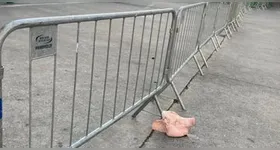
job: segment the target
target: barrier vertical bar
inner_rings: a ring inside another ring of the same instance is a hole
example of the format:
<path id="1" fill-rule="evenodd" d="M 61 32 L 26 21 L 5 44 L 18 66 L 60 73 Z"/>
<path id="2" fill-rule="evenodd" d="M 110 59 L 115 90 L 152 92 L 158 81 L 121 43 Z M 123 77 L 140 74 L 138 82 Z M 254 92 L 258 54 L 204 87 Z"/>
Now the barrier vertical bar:
<path id="1" fill-rule="evenodd" d="M 133 106 L 135 103 L 136 97 L 138 85 L 139 78 L 140 68 L 141 60 L 142 58 L 143 44 L 145 32 L 146 20 L 146 16 L 144 16 L 144 18 L 142 30 L 141 40 L 140 45 L 140 49 L 138 61 L 137 71 L 136 80 L 134 92 L 133 101 Z"/>
<path id="2" fill-rule="evenodd" d="M 32 127 L 31 129 L 32 123 L 32 58 L 31 49 L 29 52 L 29 145 L 28 143 L 29 147 L 30 149 L 31 147 L 32 142 L 31 144 L 32 135 Z"/>
<path id="3" fill-rule="evenodd" d="M 54 122 L 55 106 L 55 101 L 56 91 L 55 93 L 56 89 L 55 91 L 56 85 L 56 78 L 57 62 L 57 53 L 55 53 L 54 56 L 54 65 L 53 80 L 53 91 L 52 106 L 52 113 L 51 128 L 51 137 L 50 141 L 51 140 L 50 146 L 52 149 L 53 145 L 53 141 L 54 127 Z"/>
<path id="4" fill-rule="evenodd" d="M 200 48 L 199 49 L 200 42 L 200 38 L 202 34 L 205 17 L 206 14 L 205 11 L 208 5 L 208 3 L 205 3 L 203 8 L 202 15 L 200 22 L 200 26 L 198 31 L 198 35 L 196 41 L 196 47 L 198 51 L 201 55 L 205 64 L 206 64 L 208 67 L 207 62 Z M 201 74 L 202 76 L 203 74 L 203 72 L 200 65 L 199 64 L 199 63 L 196 58 L 195 55 L 193 57 Z"/>
<path id="5" fill-rule="evenodd" d="M 131 63 L 132 53 L 134 41 L 135 25 L 136 19 L 136 15 L 133 20 L 133 24 L 131 36 L 130 49 L 129 56 L 128 65 L 127 78 L 126 85 L 125 96 L 123 110 L 124 112 L 126 108 L 126 104 L 128 95 L 128 89 L 130 78 L 130 71 Z"/>
<path id="6" fill-rule="evenodd" d="M 95 21 L 94 28 L 93 42 L 92 57 L 91 72 L 91 79 L 90 83 L 89 98 L 88 109 L 87 124 L 86 131 L 86 135 L 88 135 L 89 131 L 89 125 L 91 109 L 91 104 L 92 98 L 93 88 L 92 90 L 93 86 L 93 77 L 95 62 L 95 58 L 96 42 L 96 37 L 97 21 Z"/>
<path id="7" fill-rule="evenodd" d="M 105 105 L 106 93 L 107 88 L 108 72 L 109 63 L 110 49 L 111 35 L 112 23 L 112 19 L 110 19 L 109 24 L 108 39 L 107 45 L 106 60 L 105 78 L 104 79 L 103 91 L 102 102 L 101 113 L 100 117 L 101 115 L 100 122 L 100 126 L 101 128 L 103 124 L 104 110 Z"/>
<path id="8" fill-rule="evenodd" d="M 80 22 L 78 22 L 77 25 L 77 31 L 76 44 L 75 59 L 75 67 L 74 82 L 73 92 L 72 107 L 71 121 L 70 134 L 69 146 L 73 145 L 72 144 L 73 131 L 74 119 L 75 106 L 76 94 L 77 77 L 78 62 L 78 58 L 79 54 L 78 51 L 79 47 L 79 43 L 80 27 Z"/>
<path id="9" fill-rule="evenodd" d="M 208 64 L 204 56 L 203 52 L 202 52 L 200 47 L 199 46 L 201 42 L 200 39 L 205 27 L 205 23 L 206 9 L 208 7 L 208 3 L 207 2 L 204 6 L 202 16 L 200 21 L 200 25 L 197 38 L 196 42 L 196 46 L 206 66 L 208 69 Z M 201 69 L 201 74 L 203 74 L 202 70 Z"/>
<path id="10" fill-rule="evenodd" d="M 216 42 L 217 40 L 218 48 L 222 48 L 221 47 L 216 34 L 216 27 L 218 18 L 218 14 L 220 9 L 220 7 L 222 3 L 223 2 L 220 2 L 217 8 L 217 9 L 214 21 L 213 30 L 213 37 L 214 35 Z M 213 40 L 212 37 L 211 40 Z"/>
<path id="11" fill-rule="evenodd" d="M 164 32 L 164 36 L 162 42 L 161 55 L 160 59 L 161 57 L 159 65 L 160 66 L 158 72 L 157 80 L 156 87 L 158 86 L 160 74 L 161 74 L 162 62 L 164 49 L 167 33 L 167 28 L 170 14 L 167 15 L 167 16 Z M 163 79 L 159 82 L 162 82 L 164 78 L 161 78 Z M 163 73 L 162 76 L 164 76 Z M 163 69 L 165 69 L 164 67 Z"/>
<path id="12" fill-rule="evenodd" d="M 124 32 L 125 18 L 122 18 L 122 24 L 121 31 L 120 42 L 119 49 L 118 64 L 117 71 L 116 76 L 117 74 L 116 85 L 115 90 L 114 103 L 113 118 L 115 118 L 116 114 L 116 108 L 118 93 L 119 80 L 120 72 L 120 68 L 121 56 L 123 48 L 123 42 Z"/>
<path id="13" fill-rule="evenodd" d="M 147 74 L 149 59 L 151 48 L 152 37 L 153 35 L 154 21 L 155 16 L 153 13 L 151 25 L 150 35 L 148 47 L 148 52 L 147 56 L 145 69 L 144 78 L 142 89 L 142 93 L 141 100 L 144 96 L 145 86 Z"/>

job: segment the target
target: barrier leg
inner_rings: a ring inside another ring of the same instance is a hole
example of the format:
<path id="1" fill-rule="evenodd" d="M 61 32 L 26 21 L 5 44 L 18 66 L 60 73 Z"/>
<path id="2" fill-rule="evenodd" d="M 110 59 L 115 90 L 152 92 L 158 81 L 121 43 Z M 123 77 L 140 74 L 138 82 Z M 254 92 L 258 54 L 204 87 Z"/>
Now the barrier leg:
<path id="1" fill-rule="evenodd" d="M 214 36 L 218 46 L 218 48 L 221 48 L 221 45 L 216 34 L 214 34 Z"/>
<path id="2" fill-rule="evenodd" d="M 198 50 L 203 60 L 206 67 L 208 68 L 208 64 L 201 49 L 199 47 Z"/>
<path id="3" fill-rule="evenodd" d="M 236 31 L 234 27 L 232 22 L 231 21 L 230 26 L 233 32 L 237 32 Z"/>
<path id="4" fill-rule="evenodd" d="M 230 36 L 225 26 L 224 30 L 228 39 L 230 39 Z"/>
<path id="5" fill-rule="evenodd" d="M 239 31 L 236 23 L 234 19 L 233 24 L 233 25 L 237 33 Z"/>
<path id="6" fill-rule="evenodd" d="M 158 98 L 156 94 L 154 97 L 154 100 L 158 109 L 160 114 L 162 114 L 163 109 L 162 108 L 158 100 Z"/>
<path id="7" fill-rule="evenodd" d="M 238 17 L 235 21 L 237 26 L 240 27 L 241 27 L 240 23 L 238 21 Z"/>
<path id="8" fill-rule="evenodd" d="M 243 18 L 244 14 L 244 13 L 241 9 L 241 15 Z"/>
<path id="9" fill-rule="evenodd" d="M 195 55 L 193 57 L 198 68 L 202 76 L 204 75 L 204 74 L 198 61 Z"/>
<path id="10" fill-rule="evenodd" d="M 140 106 L 134 113 L 132 116 L 134 118 L 148 105 L 151 101 L 152 100 L 148 100 Z"/>
<path id="11" fill-rule="evenodd" d="M 148 100 L 144 103 L 136 110 L 132 116 L 132 118 L 134 118 L 148 105 L 151 101 L 155 101 L 157 108 L 159 111 L 161 116 L 162 109 L 158 100 L 157 96 L 155 95 L 154 97 L 149 100 Z"/>
<path id="12" fill-rule="evenodd" d="M 230 35 L 232 35 L 232 32 L 230 28 L 230 23 L 227 27 L 228 30 Z"/>
<path id="13" fill-rule="evenodd" d="M 240 21 L 243 21 L 244 15 L 242 15 L 241 17 L 240 15 L 240 19 L 239 17 Z"/>
<path id="14" fill-rule="evenodd" d="M 235 27 L 233 22 L 231 22 L 231 26 L 233 30 L 233 31 L 237 32 L 236 28 Z"/>
<path id="15" fill-rule="evenodd" d="M 175 86 L 174 82 L 171 82 L 171 85 L 174 92 L 180 105 L 182 109 L 182 110 L 186 110 L 186 109 L 180 96 L 178 91 Z"/>
<path id="16" fill-rule="evenodd" d="M 216 44 L 212 36 L 211 39 L 213 45 L 215 49 L 215 51 L 218 51 L 217 45 Z"/>
<path id="17" fill-rule="evenodd" d="M 238 21 L 240 24 L 243 20 L 241 17 L 239 17 Z"/>

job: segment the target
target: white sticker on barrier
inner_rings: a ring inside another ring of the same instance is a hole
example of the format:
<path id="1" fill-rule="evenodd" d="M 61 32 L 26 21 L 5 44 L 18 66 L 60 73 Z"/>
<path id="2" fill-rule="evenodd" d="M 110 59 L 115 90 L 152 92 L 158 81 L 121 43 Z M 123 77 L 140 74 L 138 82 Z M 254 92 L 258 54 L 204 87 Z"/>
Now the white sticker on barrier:
<path id="1" fill-rule="evenodd" d="M 30 43 L 31 59 L 35 59 L 42 58 L 54 55 L 56 53 L 57 49 L 57 26 L 55 25 L 51 25 L 53 26 L 49 26 L 31 27 L 30 30 Z"/>

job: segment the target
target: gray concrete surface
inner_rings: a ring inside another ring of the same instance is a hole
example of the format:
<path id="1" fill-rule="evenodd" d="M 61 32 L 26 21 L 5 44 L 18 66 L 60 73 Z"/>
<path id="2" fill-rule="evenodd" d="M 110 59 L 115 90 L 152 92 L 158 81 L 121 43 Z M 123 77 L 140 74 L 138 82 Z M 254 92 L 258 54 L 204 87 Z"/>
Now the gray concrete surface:
<path id="1" fill-rule="evenodd" d="M 188 89 L 182 95 L 187 108 L 186 112 L 181 111 L 178 104 L 174 104 L 171 109 L 186 117 L 193 116 L 197 118 L 197 124 L 189 138 L 168 138 L 163 134 L 151 131 L 151 122 L 159 117 L 155 106 L 152 102 L 135 120 L 129 115 L 82 146 L 86 148 L 143 147 L 151 148 L 190 147 L 246 147 L 279 146 L 279 137 L 277 129 L 279 125 L 277 102 L 279 95 L 279 62 L 277 58 L 279 54 L 279 43 L 275 42 L 280 33 L 274 32 L 279 30 L 277 19 L 279 11 L 250 12 L 245 18 L 243 29 L 236 33 L 232 40 L 224 42 L 223 48 L 209 59 L 210 69 L 204 69 L 206 76 L 199 76 L 194 62 L 190 61 L 175 80 L 176 85 L 180 91 L 189 83 Z M 4 98 L 4 147 L 27 147 L 28 118 L 28 30 L 21 30 L 12 34 L 6 42 L 3 51 L 5 73 L 3 94 Z M 57 96 L 56 111 L 55 147 L 67 147 L 69 143 L 69 124 L 71 113 L 71 99 L 73 88 L 73 75 L 76 25 L 67 25 L 61 28 L 58 64 Z M 14 7 L 0 6 L 0 26 L 12 20 L 22 18 L 107 12 L 156 8 L 172 7 L 177 8 L 184 4 L 163 2 L 134 4 L 123 3 L 79 3 L 18 6 Z M 49 140 L 52 75 L 52 58 L 46 58 L 35 62 L 34 69 L 34 96 L 33 147 L 49 147 Z M 82 29 L 80 61 L 79 63 L 80 69 L 78 76 L 78 86 L 75 118 L 74 141 L 84 135 L 88 98 L 88 91 L 90 75 L 91 51 L 91 36 L 88 31 L 92 30 L 93 24 L 84 24 Z M 106 23 L 101 23 L 99 48 L 100 52 L 97 63 L 102 66 L 105 58 L 101 51 L 106 49 L 105 41 L 107 37 L 104 33 L 108 27 Z M 91 129 L 96 128 L 99 123 L 100 101 L 94 101 L 92 108 Z M 169 88 L 159 97 L 164 109 L 168 109 L 174 98 L 173 91 Z M 112 113 L 112 101 L 114 97 L 111 90 L 115 87 L 113 83 L 108 89 L 106 104 L 105 120 L 108 120 Z M 96 82 L 95 99 L 101 99 L 102 82 Z M 116 24 L 112 47 L 117 48 L 119 38 L 117 30 L 120 26 Z M 210 42 L 203 49 L 207 57 L 211 56 L 213 48 Z M 95 76 L 96 81 L 100 80 L 104 71 L 101 67 L 97 67 L 97 72 Z M 136 37 L 139 42 L 141 24 L 137 24 Z M 109 81 L 114 81 L 115 74 L 111 74 L 112 69 L 109 73 Z M 126 77 L 124 74 L 120 88 L 124 87 Z M 115 60 L 117 54 L 112 52 L 111 60 Z M 119 100 L 118 109 L 122 108 L 122 99 Z M 129 44 L 128 38 L 124 44 L 127 48 Z M 128 29 L 127 37 L 132 30 Z M 124 96 L 121 89 L 120 97 Z M 271 28 L 264 28 L 269 24 Z M 131 88 L 130 94 L 135 90 Z M 109 67 L 114 68 L 114 63 Z M 125 57 L 128 51 L 124 51 Z M 135 78 L 134 72 L 131 77 Z M 201 65 L 203 60 L 199 59 Z M 150 17 L 147 23 L 151 22 Z M 139 43 L 135 44 L 139 48 Z M 148 43 L 144 42 L 147 47 Z"/>

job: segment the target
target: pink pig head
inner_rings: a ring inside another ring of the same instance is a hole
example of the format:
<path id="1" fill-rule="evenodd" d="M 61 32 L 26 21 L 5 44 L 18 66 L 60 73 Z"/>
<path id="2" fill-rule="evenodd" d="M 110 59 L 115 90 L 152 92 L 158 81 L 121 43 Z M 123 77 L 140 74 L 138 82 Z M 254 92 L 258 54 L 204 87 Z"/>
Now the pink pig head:
<path id="1" fill-rule="evenodd" d="M 195 118 L 186 118 L 179 116 L 176 112 L 170 111 L 163 111 L 162 114 L 162 118 L 163 119 L 154 121 L 152 126 L 153 130 L 166 133 L 168 136 L 173 137 L 179 137 L 186 136 L 189 132 L 190 128 L 195 125 Z"/>

